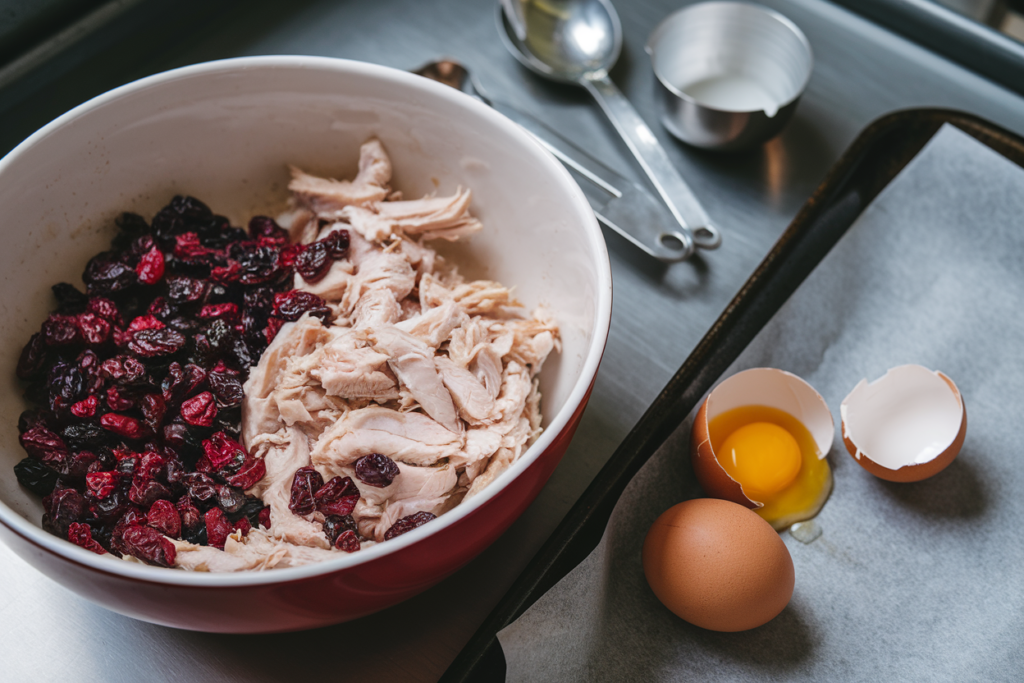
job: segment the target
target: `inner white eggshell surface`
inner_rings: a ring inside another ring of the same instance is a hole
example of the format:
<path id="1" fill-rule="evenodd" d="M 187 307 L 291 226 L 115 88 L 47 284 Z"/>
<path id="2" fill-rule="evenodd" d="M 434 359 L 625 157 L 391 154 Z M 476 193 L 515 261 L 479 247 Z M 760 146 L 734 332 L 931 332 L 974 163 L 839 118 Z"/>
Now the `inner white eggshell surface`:
<path id="1" fill-rule="evenodd" d="M 840 409 L 845 437 L 855 444 L 857 450 L 854 456 L 859 460 L 864 454 L 879 465 L 892 470 L 911 465 L 929 462 L 944 452 L 957 438 L 964 415 L 961 399 L 939 373 L 918 365 L 903 365 L 891 369 L 882 377 L 872 382 L 862 379 L 844 400 Z"/>
<path id="2" fill-rule="evenodd" d="M 813 387 L 800 377 L 786 371 L 773 368 L 753 368 L 734 374 L 715 387 L 708 398 L 707 415 L 708 421 L 729 410 L 743 406 L 762 405 L 785 411 L 797 419 L 808 429 L 817 447 L 819 459 L 824 458 L 831 449 L 835 431 L 831 412 L 824 400 Z"/>

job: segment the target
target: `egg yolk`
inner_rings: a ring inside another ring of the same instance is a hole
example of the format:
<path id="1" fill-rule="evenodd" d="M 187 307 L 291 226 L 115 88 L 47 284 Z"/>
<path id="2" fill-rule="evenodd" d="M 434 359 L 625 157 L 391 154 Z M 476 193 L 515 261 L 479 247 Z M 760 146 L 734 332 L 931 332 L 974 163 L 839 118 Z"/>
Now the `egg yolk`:
<path id="1" fill-rule="evenodd" d="M 784 411 L 766 406 L 750 405 L 728 410 L 709 420 L 708 427 L 712 447 L 719 462 L 732 479 L 738 482 L 749 499 L 764 504 L 756 512 L 777 529 L 783 529 L 796 522 L 811 518 L 820 510 L 832 489 L 832 475 L 826 459 L 821 458 L 813 436 L 799 420 Z"/>
<path id="2" fill-rule="evenodd" d="M 795 479 L 801 467 L 801 458 L 799 446 L 791 434 L 780 426 L 767 422 L 755 422 L 743 426 L 731 433 L 723 444 L 719 458 L 720 463 L 734 480 L 741 482 L 746 493 L 758 500 L 779 492 Z"/>

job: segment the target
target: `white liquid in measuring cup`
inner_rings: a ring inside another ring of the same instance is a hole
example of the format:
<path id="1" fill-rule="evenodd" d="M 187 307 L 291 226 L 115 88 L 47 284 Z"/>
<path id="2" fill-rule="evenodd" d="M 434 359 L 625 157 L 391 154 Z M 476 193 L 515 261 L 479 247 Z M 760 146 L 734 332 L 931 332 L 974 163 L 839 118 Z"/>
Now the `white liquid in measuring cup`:
<path id="1" fill-rule="evenodd" d="M 772 117 L 778 112 L 778 105 L 774 98 L 756 81 L 743 75 L 725 74 L 704 79 L 679 88 L 700 104 L 715 109 L 737 112 L 750 112 L 763 110 L 768 117 Z"/>

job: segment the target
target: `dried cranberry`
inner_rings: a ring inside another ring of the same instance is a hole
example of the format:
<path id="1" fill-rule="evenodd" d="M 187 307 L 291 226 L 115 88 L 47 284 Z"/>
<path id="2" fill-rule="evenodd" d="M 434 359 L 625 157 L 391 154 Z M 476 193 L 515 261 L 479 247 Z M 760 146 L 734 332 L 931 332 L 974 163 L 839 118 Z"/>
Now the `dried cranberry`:
<path id="1" fill-rule="evenodd" d="M 230 339 L 230 351 L 228 355 L 228 360 L 239 367 L 247 370 L 258 362 L 261 351 L 254 348 L 255 347 L 239 337 L 235 336 Z"/>
<path id="2" fill-rule="evenodd" d="M 104 360 L 100 367 L 100 377 L 113 380 L 120 386 L 128 386 L 147 383 L 146 368 L 140 361 L 129 356 L 120 355 Z"/>
<path id="3" fill-rule="evenodd" d="M 372 453 L 358 459 L 355 464 L 355 473 L 357 478 L 364 483 L 373 487 L 382 488 L 389 486 L 400 473 L 398 465 L 391 458 L 379 453 Z"/>
<path id="4" fill-rule="evenodd" d="M 38 460 L 28 457 L 17 463 L 14 467 L 16 477 L 20 484 L 39 496 L 45 496 L 51 493 L 57 482 L 57 474 Z"/>
<path id="5" fill-rule="evenodd" d="M 337 538 L 334 543 L 334 547 L 349 553 L 355 552 L 361 549 L 361 544 L 356 532 L 348 530 L 342 532 Z"/>
<path id="6" fill-rule="evenodd" d="M 163 437 L 166 444 L 175 449 L 186 463 L 192 463 L 202 455 L 201 439 L 195 434 L 193 429 L 183 423 L 172 423 L 163 425 Z"/>
<path id="7" fill-rule="evenodd" d="M 249 220 L 249 232 L 253 239 L 257 239 L 261 237 L 267 237 L 279 240 L 286 241 L 288 236 L 286 231 L 278 225 L 274 219 L 266 216 L 256 216 Z"/>
<path id="8" fill-rule="evenodd" d="M 113 470 L 116 466 L 117 462 L 110 449 L 103 449 L 98 452 L 96 459 L 92 465 L 90 465 L 88 473 L 92 473 Z"/>
<path id="9" fill-rule="evenodd" d="M 222 249 L 233 242 L 250 238 L 246 231 L 231 226 L 229 221 L 225 216 L 214 215 L 206 219 L 198 221 L 194 224 L 199 234 L 202 243 L 212 248 Z"/>
<path id="10" fill-rule="evenodd" d="M 266 316 L 271 314 L 274 306 L 274 302 L 275 292 L 273 288 L 265 286 L 251 288 L 244 292 L 243 299 L 243 305 L 245 310 L 251 314 L 259 312 Z"/>
<path id="11" fill-rule="evenodd" d="M 121 394 L 116 386 L 112 386 L 107 389 L 106 395 L 108 408 L 113 411 L 120 412 L 129 410 L 135 406 L 135 400 L 121 395 Z"/>
<path id="12" fill-rule="evenodd" d="M 135 478 L 132 483 L 129 492 L 129 500 L 143 508 L 149 508 L 156 500 L 163 499 L 170 499 L 172 495 L 171 491 L 163 484 L 156 480 L 150 479 Z"/>
<path id="13" fill-rule="evenodd" d="M 188 423 L 194 426 L 208 427 L 212 425 L 217 413 L 216 401 L 212 393 L 207 391 L 199 394 L 183 402 L 181 406 L 181 414 L 183 419 Z"/>
<path id="14" fill-rule="evenodd" d="M 62 438 L 39 423 L 20 435 L 19 440 L 20 444 L 30 456 L 56 470 L 68 455 L 68 449 Z"/>
<path id="15" fill-rule="evenodd" d="M 217 473 L 226 477 L 239 471 L 247 462 L 253 459 L 242 445 L 222 432 L 217 432 L 210 438 L 202 442 L 204 455 L 196 464 L 197 471 L 211 473 Z"/>
<path id="16" fill-rule="evenodd" d="M 216 254 L 218 250 L 209 248 L 201 243 L 198 235 L 193 232 L 188 232 L 175 237 L 175 245 L 173 251 L 174 256 L 179 259 L 190 260 L 203 260 Z"/>
<path id="17" fill-rule="evenodd" d="M 269 530 L 271 526 L 271 508 L 268 506 L 261 509 L 258 514 L 258 520 L 260 525 Z"/>
<path id="18" fill-rule="evenodd" d="M 194 197 L 177 195 L 173 198 L 169 204 L 159 211 L 152 221 L 152 228 L 154 232 L 162 236 L 170 236 L 187 231 L 188 227 L 212 217 L 212 211 L 202 202 Z"/>
<path id="19" fill-rule="evenodd" d="M 196 505 L 205 508 L 216 503 L 217 496 L 216 483 L 214 480 L 205 474 L 198 472 L 187 473 L 181 480 L 185 487 L 188 495 Z"/>
<path id="20" fill-rule="evenodd" d="M 168 320 L 174 316 L 176 312 L 176 308 L 169 303 L 164 296 L 158 296 L 152 301 L 147 309 L 147 314 L 154 317 L 160 321 L 166 324 Z"/>
<path id="21" fill-rule="evenodd" d="M 163 478 L 177 493 L 183 488 L 182 479 L 187 472 L 186 467 L 182 460 L 170 449 L 165 447 L 165 451 L 169 451 L 170 455 L 164 468 Z"/>
<path id="22" fill-rule="evenodd" d="M 218 473 L 224 471 L 236 471 L 244 462 L 249 457 L 243 446 L 221 432 L 217 432 L 209 439 L 202 441 L 204 455 L 196 465 L 197 471 L 212 473 Z"/>
<path id="23" fill-rule="evenodd" d="M 330 314 L 330 310 L 322 298 L 314 294 L 299 290 L 293 290 L 288 292 L 275 295 L 274 310 L 274 315 L 287 321 L 296 321 L 306 312 L 325 321 Z"/>
<path id="24" fill-rule="evenodd" d="M 87 489 L 93 498 L 99 500 L 105 499 L 118 488 L 122 479 L 122 475 L 115 471 L 105 471 L 101 472 L 88 473 L 85 477 Z"/>
<path id="25" fill-rule="evenodd" d="M 138 463 L 139 458 L 134 454 L 129 457 L 123 458 L 118 460 L 115 466 L 116 471 L 128 477 L 130 477 L 134 475 L 135 468 Z"/>
<path id="26" fill-rule="evenodd" d="M 124 530 L 121 535 L 121 542 L 127 554 L 150 564 L 165 567 L 172 567 L 177 554 L 173 543 L 155 529 L 147 526 L 133 525 Z"/>
<path id="27" fill-rule="evenodd" d="M 134 269 L 118 260 L 115 252 L 103 252 L 94 257 L 88 263 L 82 277 L 89 294 L 106 294 L 124 291 L 137 283 L 138 277 Z"/>
<path id="28" fill-rule="evenodd" d="M 92 350 L 87 349 L 80 354 L 76 359 L 76 363 L 81 370 L 93 379 L 99 379 L 99 375 L 101 364 L 100 357 Z"/>
<path id="29" fill-rule="evenodd" d="M 249 456 L 237 472 L 225 478 L 227 483 L 240 489 L 249 489 L 265 476 L 266 472 L 266 468 L 263 459 L 259 459 Z"/>
<path id="30" fill-rule="evenodd" d="M 82 450 L 71 454 L 64 460 L 60 468 L 57 472 L 61 477 L 69 479 L 81 479 L 91 470 L 98 459 L 94 452 Z"/>
<path id="31" fill-rule="evenodd" d="M 95 416 L 99 401 L 96 396 L 89 396 L 89 397 L 72 405 L 70 409 L 73 415 L 80 418 L 87 418 Z"/>
<path id="32" fill-rule="evenodd" d="M 402 518 L 396 521 L 385 533 L 384 540 L 390 540 L 395 537 L 408 532 L 436 518 L 433 513 L 422 511 Z"/>
<path id="33" fill-rule="evenodd" d="M 96 498 L 91 492 L 87 490 L 87 496 L 89 500 L 89 511 L 98 521 L 104 524 L 110 524 L 115 522 L 123 516 L 131 507 L 128 497 L 127 490 L 130 485 L 128 478 L 122 478 L 118 487 L 111 491 L 109 495 L 101 499 Z"/>
<path id="34" fill-rule="evenodd" d="M 94 296 L 90 297 L 86 312 L 92 313 L 118 327 L 123 327 L 123 320 L 116 304 L 108 298 Z"/>
<path id="35" fill-rule="evenodd" d="M 214 364 L 217 360 L 226 355 L 230 350 L 235 337 L 232 327 L 221 319 L 214 319 L 203 331 L 195 335 L 195 357 L 196 361 L 207 366 Z"/>
<path id="36" fill-rule="evenodd" d="M 143 416 L 143 420 L 148 429 L 155 434 L 159 432 L 159 429 L 166 411 L 166 404 L 163 398 L 160 394 L 150 393 L 142 396 L 138 403 L 139 408 Z"/>
<path id="37" fill-rule="evenodd" d="M 329 515 L 325 517 L 323 524 L 323 530 L 327 537 L 329 543 L 333 546 L 340 535 L 344 532 L 349 531 L 357 534 L 357 527 L 355 522 L 351 515 Z"/>
<path id="38" fill-rule="evenodd" d="M 301 516 L 311 514 L 316 508 L 314 495 L 324 484 L 322 476 L 312 466 L 307 466 L 298 469 L 295 473 L 291 490 L 289 509 L 294 513 Z"/>
<path id="39" fill-rule="evenodd" d="M 61 436 L 70 448 L 98 448 L 107 444 L 110 439 L 109 433 L 100 426 L 90 422 L 83 422 L 76 424 L 69 424 L 61 429 Z"/>
<path id="40" fill-rule="evenodd" d="M 154 502 L 148 511 L 146 521 L 148 525 L 156 529 L 165 535 L 174 538 L 180 537 L 182 523 L 181 518 L 174 504 L 167 500 L 160 499 Z"/>
<path id="41" fill-rule="evenodd" d="M 58 362 L 52 366 L 47 380 L 51 399 L 51 410 L 58 412 L 69 408 L 72 404 L 85 397 L 87 386 L 86 377 L 79 367 L 65 362 Z M 56 401 L 57 397 L 61 401 Z"/>
<path id="42" fill-rule="evenodd" d="M 331 257 L 336 260 L 342 259 L 347 255 L 350 243 L 350 236 L 348 230 L 340 229 L 331 232 L 323 238 L 320 242 L 324 243 L 329 247 Z"/>
<path id="43" fill-rule="evenodd" d="M 314 493 L 314 502 L 316 510 L 326 515 L 337 515 L 341 516 L 348 515 L 353 511 L 360 497 L 360 492 L 350 477 L 335 476 Z"/>
<path id="44" fill-rule="evenodd" d="M 216 266 L 211 269 L 210 278 L 211 281 L 218 284 L 227 285 L 238 281 L 241 276 L 241 267 L 236 261 L 230 260 L 224 266 Z"/>
<path id="45" fill-rule="evenodd" d="M 51 288 L 58 302 L 58 312 L 65 314 L 76 314 L 84 312 L 88 304 L 88 297 L 71 284 L 67 283 L 58 283 Z"/>
<path id="46" fill-rule="evenodd" d="M 181 276 L 167 277 L 168 292 L 167 296 L 169 301 L 175 304 L 181 304 L 198 301 L 202 299 L 205 291 L 206 285 L 202 280 Z"/>
<path id="47" fill-rule="evenodd" d="M 237 244 L 232 247 L 234 258 L 238 263 L 241 271 L 239 281 L 245 285 L 258 285 L 274 281 L 283 274 L 278 263 L 277 249 L 272 246 L 266 245 L 260 246 Z"/>
<path id="48" fill-rule="evenodd" d="M 320 240 L 306 246 L 298 255 L 295 260 L 295 269 L 308 284 L 317 282 L 325 277 L 333 262 L 330 246 Z"/>
<path id="49" fill-rule="evenodd" d="M 48 419 L 50 415 L 48 412 L 42 409 L 30 409 L 22 412 L 19 416 L 17 427 L 20 435 L 36 426 L 49 427 Z"/>
<path id="50" fill-rule="evenodd" d="M 94 347 L 103 345 L 111 339 L 112 328 L 110 322 L 92 313 L 83 313 L 76 316 L 75 321 L 78 332 L 79 339 L 87 345 Z"/>
<path id="51" fill-rule="evenodd" d="M 135 317 L 129 325 L 126 331 L 132 335 L 137 332 L 144 330 L 159 330 L 165 327 L 164 323 L 159 320 L 155 317 L 147 314 Z"/>
<path id="52" fill-rule="evenodd" d="M 248 518 L 242 516 L 240 519 L 233 523 L 233 530 L 237 531 L 241 531 L 242 536 L 246 536 L 253 527 Z"/>
<path id="53" fill-rule="evenodd" d="M 246 497 L 243 491 L 236 487 L 228 485 L 219 484 L 215 486 L 217 494 L 217 506 L 228 514 L 238 513 L 242 510 L 246 503 Z"/>
<path id="54" fill-rule="evenodd" d="M 300 244 L 286 245 L 279 253 L 278 258 L 278 263 L 282 268 L 289 269 L 293 269 L 299 254 L 305 249 L 305 246 Z"/>
<path id="55" fill-rule="evenodd" d="M 142 480 L 156 479 L 164 474 L 167 458 L 154 450 L 148 449 L 139 459 L 134 471 L 136 478 Z"/>
<path id="56" fill-rule="evenodd" d="M 234 303 L 222 303 L 214 304 L 204 305 L 197 315 L 198 319 L 210 319 L 225 318 L 229 320 L 237 320 L 239 313 L 238 305 Z"/>
<path id="57" fill-rule="evenodd" d="M 268 321 L 265 330 L 266 342 L 268 344 L 272 343 L 281 328 L 286 322 L 280 318 L 272 317 L 268 319 Z"/>
<path id="58" fill-rule="evenodd" d="M 218 408 L 228 408 L 240 406 L 244 398 L 242 383 L 236 371 L 228 370 L 222 363 L 218 366 L 223 369 L 214 368 L 208 375 L 208 379 L 211 390 L 216 399 Z"/>
<path id="59" fill-rule="evenodd" d="M 165 265 L 163 253 L 155 246 L 152 246 L 140 259 L 135 269 L 139 282 L 146 285 L 153 285 L 159 282 L 163 277 L 165 270 Z"/>
<path id="60" fill-rule="evenodd" d="M 97 542 L 93 538 L 91 530 L 89 526 L 82 523 L 76 522 L 69 525 L 67 539 L 73 543 L 81 547 L 101 555 L 106 553 L 105 549 Z"/>
<path id="61" fill-rule="evenodd" d="M 54 347 L 68 346 L 79 342 L 80 338 L 75 316 L 56 314 L 51 314 L 43 324 L 41 329 L 41 333 L 47 346 Z"/>
<path id="62" fill-rule="evenodd" d="M 128 212 L 123 212 L 114 222 L 124 234 L 131 237 L 146 234 L 149 230 L 149 225 L 143 217 L 137 214 Z"/>
<path id="63" fill-rule="evenodd" d="M 168 367 L 167 373 L 161 384 L 162 395 L 166 403 L 174 405 L 185 395 L 184 376 L 184 371 L 179 362 L 172 362 Z"/>
<path id="64" fill-rule="evenodd" d="M 175 505 L 175 507 L 180 519 L 181 529 L 188 531 L 193 531 L 203 523 L 203 515 L 188 496 L 182 496 Z"/>
<path id="65" fill-rule="evenodd" d="M 234 530 L 232 524 L 225 516 L 223 511 L 218 508 L 212 508 L 205 513 L 204 518 L 209 545 L 218 548 L 223 549 L 227 538 Z"/>
<path id="66" fill-rule="evenodd" d="M 107 413 L 100 417 L 100 424 L 103 428 L 120 436 L 130 439 L 142 439 L 149 435 L 147 428 L 137 419 L 124 415 L 113 413 Z"/>
<path id="67" fill-rule="evenodd" d="M 187 340 L 181 333 L 171 328 L 149 329 L 139 331 L 134 334 L 128 344 L 129 348 L 140 356 L 148 358 L 158 356 L 174 354 L 185 346 Z"/>
<path id="68" fill-rule="evenodd" d="M 44 528 L 58 536 L 66 538 L 70 524 L 74 522 L 82 521 L 87 511 L 87 503 L 81 494 L 73 488 L 57 488 L 43 499 L 43 503 L 46 513 L 43 519 Z"/>
<path id="69" fill-rule="evenodd" d="M 36 333 L 31 336 L 29 341 L 22 350 L 16 369 L 17 376 L 22 379 L 30 379 L 42 370 L 45 365 L 46 359 L 47 347 L 44 336 L 40 333 Z"/>

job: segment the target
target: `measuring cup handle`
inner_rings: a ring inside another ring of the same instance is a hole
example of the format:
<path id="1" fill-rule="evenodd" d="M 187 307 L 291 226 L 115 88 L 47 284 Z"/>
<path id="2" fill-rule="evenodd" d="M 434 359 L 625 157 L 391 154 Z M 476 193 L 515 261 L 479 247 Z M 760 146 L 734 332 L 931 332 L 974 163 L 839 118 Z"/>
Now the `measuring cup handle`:
<path id="1" fill-rule="evenodd" d="M 633 107 L 605 73 L 587 75 L 580 82 L 594 97 L 645 171 L 677 221 L 692 231 L 697 246 L 707 249 L 717 248 L 721 240 L 717 229 L 712 226 L 706 213 L 686 183 L 672 164 L 653 133 Z"/>

